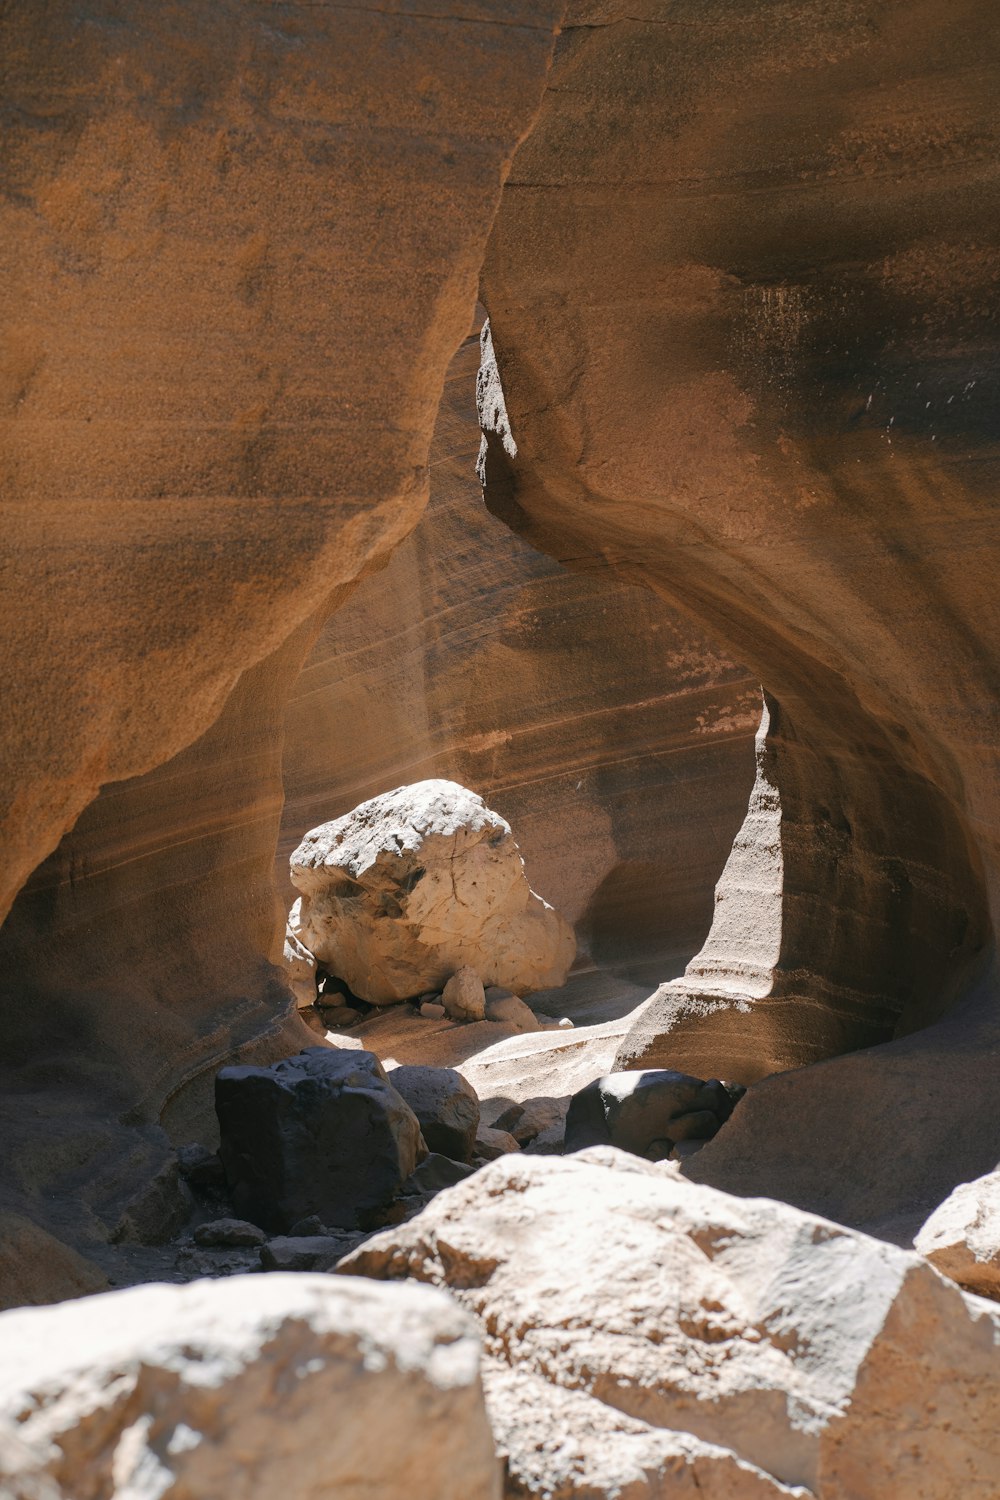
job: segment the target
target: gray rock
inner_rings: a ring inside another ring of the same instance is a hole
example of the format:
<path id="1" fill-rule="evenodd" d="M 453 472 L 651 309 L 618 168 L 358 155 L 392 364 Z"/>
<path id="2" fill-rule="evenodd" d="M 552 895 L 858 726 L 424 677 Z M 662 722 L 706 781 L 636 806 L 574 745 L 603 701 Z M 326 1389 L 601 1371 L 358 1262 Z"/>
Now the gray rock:
<path id="1" fill-rule="evenodd" d="M 216 1106 L 221 1132 L 220 1152 L 236 1213 L 273 1232 L 281 1232 L 311 1214 L 334 1228 L 354 1229 L 372 1227 L 427 1150 L 415 1114 L 390 1084 L 377 1057 L 365 1051 L 315 1047 L 265 1068 L 243 1066 L 223 1068 L 216 1077 Z"/>
<path id="2" fill-rule="evenodd" d="M 178 1170 L 191 1187 L 199 1191 L 221 1189 L 225 1184 L 225 1176 L 223 1166 L 217 1152 L 211 1151 L 202 1144 L 194 1143 L 177 1148 Z"/>
<path id="3" fill-rule="evenodd" d="M 434 1002 L 427 1001 L 420 1005 L 420 1015 L 426 1019 L 436 1020 L 445 1018 L 447 1014 L 444 1005 Z"/>
<path id="4" fill-rule="evenodd" d="M 411 1065 L 394 1067 L 389 1074 L 389 1081 L 414 1112 L 429 1150 L 462 1162 L 471 1161 L 480 1119 L 480 1104 L 474 1088 L 454 1069 Z"/>
<path id="5" fill-rule="evenodd" d="M 645 1157 L 654 1143 L 673 1142 L 694 1138 L 703 1141 L 711 1138 L 733 1111 L 732 1092 L 718 1080 L 705 1081 L 671 1070 L 645 1070 L 607 1075 L 592 1082 L 572 1097 L 567 1114 L 565 1148 L 569 1153 L 595 1145 L 609 1144 Z"/>
<path id="6" fill-rule="evenodd" d="M 266 1235 L 258 1226 L 247 1221 L 233 1218 L 226 1218 L 198 1225 L 194 1231 L 194 1239 L 197 1244 L 204 1247 L 254 1247 L 262 1245 L 266 1239 Z"/>
<path id="7" fill-rule="evenodd" d="M 439 1192 L 473 1175 L 476 1168 L 432 1151 L 418 1166 L 402 1188 L 401 1193 L 403 1197 L 417 1197 L 428 1201 Z"/>
<path id="8" fill-rule="evenodd" d="M 365 1234 L 340 1235 L 278 1236 L 269 1240 L 260 1250 L 260 1263 L 265 1271 L 329 1271 L 344 1256 L 364 1242 Z"/>
<path id="9" fill-rule="evenodd" d="M 536 1096 L 510 1106 L 493 1122 L 496 1129 L 509 1132 L 524 1147 L 542 1133 L 557 1128 L 562 1136 L 571 1096 L 564 1097 Z"/>

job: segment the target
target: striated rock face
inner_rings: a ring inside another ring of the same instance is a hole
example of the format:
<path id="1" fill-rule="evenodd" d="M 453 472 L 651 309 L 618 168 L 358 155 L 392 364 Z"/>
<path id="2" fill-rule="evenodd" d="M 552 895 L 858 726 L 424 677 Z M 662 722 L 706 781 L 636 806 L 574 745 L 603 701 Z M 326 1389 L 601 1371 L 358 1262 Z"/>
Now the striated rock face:
<path id="1" fill-rule="evenodd" d="M 995 977 L 975 990 L 977 964 L 989 965 L 1000 892 L 1000 734 L 993 711 L 1000 646 L 996 601 L 997 367 L 997 125 L 992 80 L 1000 53 L 997 16 L 972 1 L 947 10 L 908 0 L 888 12 L 872 0 L 832 7 L 763 6 L 740 0 L 704 7 L 571 5 L 541 115 L 515 160 L 489 244 L 482 282 L 504 410 L 484 378 L 486 498 L 492 510 L 558 559 L 648 584 L 689 613 L 759 675 L 769 695 L 769 726 L 750 815 L 720 890 L 719 922 L 704 953 L 619 1060 L 750 1077 L 882 1043 L 878 1060 L 826 1062 L 815 1082 L 771 1078 L 697 1164 L 734 1191 L 778 1193 L 859 1223 L 877 1201 L 884 1217 L 924 1208 L 1000 1157 L 1000 1026 Z M 944 1143 L 927 1100 L 962 1096 L 977 1120 Z"/>
<path id="2" fill-rule="evenodd" d="M 562 985 L 576 951 L 572 931 L 558 913 L 530 889 L 510 826 L 474 793 L 448 780 L 432 780 L 398 788 L 363 804 L 344 817 L 311 831 L 291 857 L 291 878 L 302 896 L 289 915 L 289 933 L 362 998 L 380 1006 L 444 987 L 466 967 L 478 988 L 481 1019 L 483 982 L 529 993 Z M 446 987 L 442 1003 L 449 1009 L 449 991 Z"/>
<path id="3" fill-rule="evenodd" d="M 474 469 L 481 436 L 474 398 L 480 344 L 473 334 L 456 354 L 449 371 L 431 453 L 431 498 L 426 514 L 383 571 L 361 581 L 346 605 L 327 621 L 291 693 L 286 720 L 284 764 L 286 799 L 276 870 L 289 906 L 297 894 L 288 881 L 288 857 L 309 829 L 400 783 L 441 776 L 473 788 L 513 826 L 532 883 L 575 925 L 580 958 L 650 986 L 681 972 L 712 923 L 712 894 L 744 812 L 753 777 L 752 737 L 761 716 L 758 682 L 647 589 L 568 571 L 513 534 L 486 511 Z"/>
<path id="4" fill-rule="evenodd" d="M 251 1042 L 264 1062 L 304 1042 L 274 960 L 281 952 L 270 875 L 280 798 L 281 700 L 320 621 L 364 570 L 378 564 L 415 523 L 426 498 L 426 458 L 447 363 L 469 326 L 482 250 L 509 158 L 538 105 L 558 7 L 487 4 L 412 16 L 362 4 L 328 10 L 294 2 L 280 11 L 186 0 L 164 6 L 58 0 L 41 11 L 5 11 L 0 30 L 8 109 L 0 270 L 5 345 L 0 361 L 0 467 L 4 500 L 0 911 L 36 869 L 3 934 L 4 1061 L 2 1195 L 76 1239 L 104 1239 L 136 1186 L 165 1160 L 161 1119 L 180 1140 L 205 1131 L 212 1068 Z"/>
<path id="5" fill-rule="evenodd" d="M 280 1495 L 289 1500 L 316 1500 L 332 1491 L 348 1500 L 409 1500 L 415 1493 L 447 1500 L 500 1500 L 500 1481 L 479 1378 L 479 1348 L 474 1325 L 447 1297 L 426 1288 L 339 1283 L 326 1276 L 268 1275 L 198 1283 L 188 1288 L 142 1287 L 60 1307 L 8 1313 L 0 1321 L 0 1415 L 16 1429 L 20 1449 L 14 1453 L 0 1436 L 0 1489 L 14 1500 L 48 1500 L 52 1494 L 161 1496 Z"/>
<path id="6" fill-rule="evenodd" d="M 811 1495 L 820 1500 L 951 1500 L 957 1492 L 988 1496 L 1000 1482 L 1000 1449 L 995 1428 L 995 1398 L 1000 1371 L 1000 1316 L 986 1301 L 965 1297 L 915 1256 L 776 1202 L 736 1200 L 604 1146 L 567 1159 L 504 1157 L 437 1198 L 417 1219 L 379 1234 L 342 1262 L 341 1271 L 392 1280 L 410 1277 L 448 1288 L 483 1329 L 490 1419 L 508 1458 L 511 1495 L 596 1496 L 619 1488 L 634 1497 L 697 1493 L 703 1471 L 712 1496 Z"/>

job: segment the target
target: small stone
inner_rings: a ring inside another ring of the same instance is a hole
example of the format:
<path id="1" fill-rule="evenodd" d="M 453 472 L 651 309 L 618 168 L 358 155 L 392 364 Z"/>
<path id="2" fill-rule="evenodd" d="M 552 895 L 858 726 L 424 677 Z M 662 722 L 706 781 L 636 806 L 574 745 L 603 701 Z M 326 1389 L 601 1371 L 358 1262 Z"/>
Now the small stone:
<path id="1" fill-rule="evenodd" d="M 270 1271 L 325 1271 L 330 1269 L 344 1256 L 364 1241 L 365 1235 L 332 1236 L 328 1235 L 295 1237 L 291 1236 L 275 1236 L 260 1248 L 260 1261 L 263 1269 Z"/>
<path id="2" fill-rule="evenodd" d="M 178 1167 L 181 1175 L 193 1188 L 200 1190 L 222 1188 L 225 1183 L 225 1175 L 221 1160 L 216 1152 L 209 1151 L 203 1144 L 193 1143 L 177 1148 Z"/>
<path id="3" fill-rule="evenodd" d="M 318 1215 L 310 1215 L 300 1220 L 292 1226 L 289 1232 L 289 1237 L 303 1237 L 329 1234 L 327 1227 L 323 1224 Z"/>
<path id="4" fill-rule="evenodd" d="M 559 1029 L 560 1024 L 559 1019 L 549 1016 L 543 1013 L 536 1012 L 535 1015 L 540 1029 L 544 1031 Z"/>
<path id="5" fill-rule="evenodd" d="M 574 1023 L 569 1017 L 563 1017 L 558 1019 L 557 1024 L 557 1029 L 565 1030 L 574 1029 Z"/>
<path id="6" fill-rule="evenodd" d="M 256 1247 L 264 1244 L 267 1238 L 266 1234 L 257 1226 L 248 1221 L 232 1218 L 224 1218 L 197 1226 L 194 1231 L 194 1241 L 201 1247 Z"/>
<path id="7" fill-rule="evenodd" d="M 326 1026 L 333 1028 L 347 1027 L 359 1024 L 364 1018 L 361 1012 L 347 1006 L 320 1006 L 320 1014 Z"/>
<path id="8" fill-rule="evenodd" d="M 534 1136 L 523 1148 L 525 1153 L 531 1155 L 562 1155 L 564 1151 L 565 1133 L 565 1121 L 561 1119 L 556 1123 L 551 1125 Z"/>
<path id="9" fill-rule="evenodd" d="M 444 1019 L 447 1015 L 445 1008 L 442 1004 L 428 1001 L 420 1004 L 419 1014 L 426 1019 L 437 1020 Z"/>
<path id="10" fill-rule="evenodd" d="M 439 1192 L 473 1175 L 476 1168 L 432 1151 L 416 1169 L 401 1189 L 402 1196 L 419 1196 L 428 1201 Z"/>
<path id="11" fill-rule="evenodd" d="M 488 1161 L 493 1160 L 502 1155 L 520 1151 L 520 1146 L 516 1139 L 508 1132 L 491 1127 L 480 1125 L 475 1144 L 476 1155 Z"/>
<path id="12" fill-rule="evenodd" d="M 485 1019 L 485 994 L 481 979 L 471 966 L 466 965 L 456 971 L 448 981 L 442 993 L 442 1003 L 447 1014 L 455 1019 L 478 1021 Z"/>
<path id="13" fill-rule="evenodd" d="M 485 1016 L 488 1021 L 496 1023 L 513 1024 L 519 1032 L 534 1032 L 540 1029 L 539 1023 L 534 1013 L 522 999 L 508 992 L 486 992 Z"/>
<path id="14" fill-rule="evenodd" d="M 480 1117 L 479 1099 L 473 1087 L 454 1069 L 410 1065 L 396 1067 L 388 1072 L 389 1082 L 414 1112 L 419 1122 L 422 1134 L 430 1151 L 459 1162 L 468 1162 L 473 1154 Z"/>
<path id="15" fill-rule="evenodd" d="M 564 1135 L 566 1114 L 569 1106 L 569 1097 L 561 1098 L 540 1096 L 510 1106 L 494 1122 L 494 1129 L 508 1132 L 523 1147 L 544 1132 L 558 1128 L 560 1141 Z"/>

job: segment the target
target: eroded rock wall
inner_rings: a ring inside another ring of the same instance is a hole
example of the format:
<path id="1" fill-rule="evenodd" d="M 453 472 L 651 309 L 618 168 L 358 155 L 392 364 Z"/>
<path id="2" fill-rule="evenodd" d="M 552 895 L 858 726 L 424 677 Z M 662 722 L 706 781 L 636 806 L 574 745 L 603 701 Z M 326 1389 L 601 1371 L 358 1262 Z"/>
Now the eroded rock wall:
<path id="1" fill-rule="evenodd" d="M 884 1040 L 883 1052 L 823 1063 L 822 1073 L 771 1078 L 698 1165 L 735 1190 L 774 1193 L 847 1219 L 904 1211 L 917 1191 L 938 1192 L 1000 1152 L 996 1087 L 999 1034 L 995 978 L 970 990 L 976 963 L 988 963 L 997 904 L 999 623 L 994 584 L 1000 544 L 993 501 L 998 469 L 996 318 L 1000 293 L 994 91 L 1000 24 L 994 9 L 969 0 L 947 9 L 918 0 L 886 8 L 867 0 L 821 7 L 720 0 L 710 5 L 572 5 L 537 127 L 517 156 L 487 252 L 483 284 L 508 420 L 488 436 L 487 500 L 499 516 L 565 562 L 647 582 L 710 629 L 757 672 L 780 706 L 781 830 L 786 855 L 767 1001 L 737 1018 L 744 1057 L 765 1072 L 786 1039 L 785 1063 L 805 1060 L 800 1036 L 847 1048 Z M 973 1104 L 968 1128 L 946 1146 L 934 1121 L 958 1094 Z M 891 1037 L 946 1010 L 965 985 L 969 1008 L 904 1041 Z M 739 952 L 729 967 L 733 1005 L 744 1002 Z M 922 910 L 918 950 L 911 921 Z"/>
<path id="2" fill-rule="evenodd" d="M 167 1153 L 161 1119 L 182 1140 L 207 1128 L 205 1076 L 234 1049 L 293 1051 L 302 1039 L 273 957 L 281 927 L 270 881 L 280 797 L 280 704 L 321 616 L 412 528 L 427 498 L 426 458 L 447 363 L 470 323 L 482 250 L 511 154 L 534 115 L 549 60 L 559 5 L 439 7 L 433 15 L 370 5 L 338 6 L 58 1 L 4 11 L 0 26 L 7 118 L 0 234 L 5 338 L 0 368 L 0 471 L 3 487 L 2 912 L 21 889 L 2 941 L 4 1149 L 0 1197 L 82 1245 L 107 1239 Z"/>
<path id="3" fill-rule="evenodd" d="M 431 452 L 431 498 L 426 514 L 383 571 L 361 582 L 344 608 L 328 619 L 291 693 L 286 724 L 285 763 L 286 801 L 277 861 L 277 880 L 289 903 L 298 895 L 288 880 L 288 858 L 305 831 L 396 785 L 445 776 L 476 790 L 511 823 L 534 888 L 576 925 L 582 960 L 652 986 L 680 971 L 711 925 L 714 888 L 743 815 L 753 776 L 752 738 L 761 712 L 757 681 L 649 590 L 569 571 L 518 538 L 485 510 L 475 467 L 481 438 L 475 399 L 480 338 L 474 330 L 451 363 Z"/>

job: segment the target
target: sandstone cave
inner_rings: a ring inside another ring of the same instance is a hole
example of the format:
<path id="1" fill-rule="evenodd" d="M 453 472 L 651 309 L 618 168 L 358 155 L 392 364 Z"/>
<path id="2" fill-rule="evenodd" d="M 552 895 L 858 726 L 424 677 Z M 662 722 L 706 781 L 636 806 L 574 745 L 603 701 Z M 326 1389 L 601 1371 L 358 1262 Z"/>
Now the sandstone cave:
<path id="1" fill-rule="evenodd" d="M 313 6 L 298 0 L 24 0 L 1 11 L 4 710 L 0 1250 L 0 1495 L 5 1500 L 657 1500 L 698 1495 L 717 1500 L 1000 1500 L 1000 997 L 997 962 L 1000 369 L 1000 12 L 985 0 L 490 0 Z"/>

